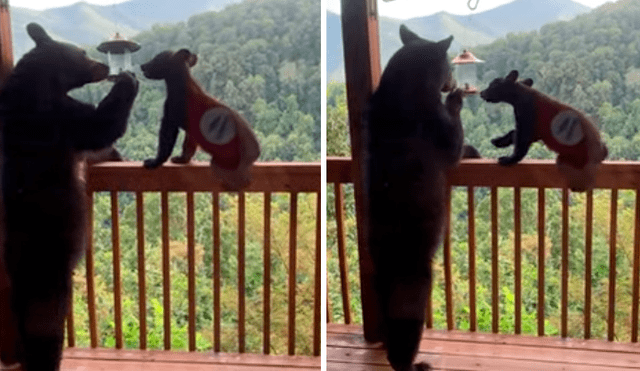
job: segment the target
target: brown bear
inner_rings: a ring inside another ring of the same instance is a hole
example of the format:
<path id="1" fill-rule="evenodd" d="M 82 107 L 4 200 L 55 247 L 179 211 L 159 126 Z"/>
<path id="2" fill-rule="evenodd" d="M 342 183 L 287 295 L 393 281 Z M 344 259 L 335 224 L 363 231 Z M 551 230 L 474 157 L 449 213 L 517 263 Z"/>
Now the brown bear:
<path id="1" fill-rule="evenodd" d="M 4 201 L 5 243 L 0 248 L 0 259 L 5 265 L 11 292 L 11 305 L 18 333 L 17 358 L 25 371 L 53 371 L 59 369 L 64 335 L 63 324 L 69 308 L 68 303 L 72 288 L 72 271 L 86 248 L 87 204 L 84 183 L 80 180 L 78 168 L 83 161 L 85 152 L 99 150 L 110 146 L 125 133 L 129 114 L 138 89 L 138 82 L 131 73 L 122 73 L 112 78 L 115 82 L 111 90 L 97 107 L 73 99 L 67 93 L 72 89 L 107 78 L 109 66 L 88 58 L 84 51 L 72 45 L 54 41 L 39 24 L 32 23 L 26 26 L 28 34 L 37 45 L 20 59 L 0 92 L 0 110 L 2 150 L 2 197 Z"/>
<path id="2" fill-rule="evenodd" d="M 238 190 L 247 186 L 250 181 L 250 170 L 260 153 L 260 148 L 257 140 L 248 123 L 237 113 L 208 94 L 191 76 L 189 68 L 196 64 L 197 56 L 185 48 L 175 52 L 165 51 L 158 54 L 150 61 L 140 66 L 146 78 L 165 80 L 167 87 L 167 98 L 164 105 L 164 113 L 160 128 L 158 153 L 154 159 L 144 160 L 145 168 L 154 168 L 167 161 L 172 151 L 180 128 L 186 131 L 181 155 L 171 159 L 175 163 L 189 163 L 199 145 L 211 155 L 211 165 L 216 175 L 221 178 L 225 187 L 231 190 Z"/>
<path id="3" fill-rule="evenodd" d="M 504 78 L 495 78 L 486 89 L 479 94 L 486 101 L 492 103 L 506 102 L 513 106 L 516 120 L 515 129 L 502 136 L 491 140 L 495 146 L 501 148 L 514 144 L 514 151 L 512 155 L 499 158 L 500 165 L 513 165 L 526 156 L 531 143 L 540 140 L 550 149 L 558 154 L 556 164 L 567 179 L 568 187 L 575 191 L 585 191 L 593 187 L 597 169 L 602 161 L 607 157 L 608 151 L 594 123 L 582 112 L 532 88 L 533 80 L 529 79 L 517 82 L 518 72 L 514 69 Z"/>
<path id="4" fill-rule="evenodd" d="M 368 204 L 369 225 L 368 230 L 369 251 L 374 265 L 374 287 L 381 309 L 382 339 L 386 348 L 388 361 L 395 371 L 429 370 L 429 364 L 422 362 L 414 364 L 424 324 L 426 305 L 432 283 L 432 259 L 442 239 L 446 214 L 446 173 L 458 164 L 463 154 L 474 157 L 480 156 L 474 148 L 463 145 L 463 129 L 460 117 L 464 93 L 461 89 L 453 89 L 447 54 L 453 36 L 438 42 L 432 42 L 419 37 L 404 25 L 399 29 L 403 46 L 390 59 L 382 75 L 379 86 L 371 98 L 364 120 L 366 124 L 365 182 L 364 191 Z M 450 91 L 443 105 L 442 92 Z"/>

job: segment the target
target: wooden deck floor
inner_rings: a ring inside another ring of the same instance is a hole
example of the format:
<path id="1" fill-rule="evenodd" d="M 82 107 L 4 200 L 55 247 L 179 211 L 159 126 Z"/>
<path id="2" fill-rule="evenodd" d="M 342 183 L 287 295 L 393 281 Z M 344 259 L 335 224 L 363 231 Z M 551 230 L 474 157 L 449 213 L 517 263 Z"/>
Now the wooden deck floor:
<path id="1" fill-rule="evenodd" d="M 224 371 L 275 371 L 279 370 L 302 371 L 320 370 L 321 366 L 320 357 L 287 356 L 277 356 L 254 354 L 234 354 L 203 352 L 153 351 L 129 350 L 97 349 L 86 349 L 74 348 L 65 350 L 61 371 L 141 371 L 172 371 L 176 370 L 193 371 L 209 370 Z"/>
<path id="2" fill-rule="evenodd" d="M 419 360 L 429 362 L 435 370 L 474 370 L 509 371 L 514 370 L 539 371 L 605 371 L 640 370 L 640 344 L 612 343 L 604 341 L 549 338 L 529 336 L 482 334 L 457 331 L 452 332 L 428 330 L 424 333 L 420 348 Z M 386 361 L 385 351 L 378 344 L 367 344 L 363 339 L 361 326 L 328 324 L 327 329 L 327 371 L 371 371 L 391 370 Z"/>

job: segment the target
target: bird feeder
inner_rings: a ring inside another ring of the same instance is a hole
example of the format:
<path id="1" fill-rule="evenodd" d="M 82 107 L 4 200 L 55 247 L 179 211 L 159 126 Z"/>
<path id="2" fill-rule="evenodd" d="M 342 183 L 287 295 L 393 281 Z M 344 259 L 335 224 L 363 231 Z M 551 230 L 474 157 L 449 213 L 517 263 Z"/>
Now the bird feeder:
<path id="1" fill-rule="evenodd" d="M 478 92 L 476 85 L 478 84 L 477 75 L 477 65 L 485 62 L 475 57 L 469 50 L 463 50 L 463 53 L 455 57 L 452 61 L 452 63 L 455 67 L 455 78 L 459 86 L 463 86 L 466 93 L 469 94 L 474 94 Z"/>
<path id="2" fill-rule="evenodd" d="M 123 71 L 132 71 L 133 68 L 131 60 L 131 53 L 132 53 L 140 49 L 140 45 L 132 41 L 127 40 L 117 32 L 112 40 L 106 41 L 102 43 L 97 47 L 98 51 L 107 54 L 110 71 L 109 75 L 117 75 Z"/>

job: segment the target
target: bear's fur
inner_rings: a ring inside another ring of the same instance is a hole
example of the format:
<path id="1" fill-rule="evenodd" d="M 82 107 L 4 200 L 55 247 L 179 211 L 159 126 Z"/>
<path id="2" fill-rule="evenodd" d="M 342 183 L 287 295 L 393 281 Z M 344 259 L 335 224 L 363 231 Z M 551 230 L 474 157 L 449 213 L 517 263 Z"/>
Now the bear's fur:
<path id="1" fill-rule="evenodd" d="M 458 164 L 463 152 L 478 155 L 474 148 L 463 146 L 463 129 L 460 118 L 464 92 L 453 88 L 447 54 L 453 36 L 438 42 L 422 39 L 403 25 L 399 30 L 403 46 L 392 56 L 383 72 L 379 86 L 371 98 L 365 118 L 365 199 L 369 200 L 369 216 L 368 237 L 370 253 L 374 264 L 374 286 L 381 310 L 382 335 L 390 365 L 397 371 L 428 370 L 429 366 L 425 363 L 414 364 L 424 324 L 426 304 L 431 288 L 431 260 L 441 241 L 445 220 L 446 172 Z M 442 91 L 450 91 L 443 105 Z"/>
<path id="2" fill-rule="evenodd" d="M 2 150 L 2 193 L 5 215 L 5 243 L 0 248 L 0 258 L 5 264 L 11 291 L 11 303 L 18 334 L 17 357 L 25 371 L 51 371 L 59 369 L 64 335 L 63 324 L 69 308 L 68 302 L 72 288 L 72 271 L 86 249 L 86 194 L 79 170 L 85 152 L 99 150 L 110 146 L 125 133 L 128 117 L 139 86 L 136 80 L 129 72 L 114 77 L 115 83 L 110 92 L 97 107 L 76 100 L 66 95 L 70 90 L 106 78 L 109 70 L 108 66 L 88 58 L 83 50 L 68 44 L 55 41 L 36 23 L 27 25 L 27 32 L 36 44 L 16 65 L 0 93 L 0 110 Z"/>
<path id="3" fill-rule="evenodd" d="M 212 156 L 211 165 L 216 175 L 221 178 L 225 187 L 231 190 L 238 190 L 247 186 L 250 181 L 250 170 L 252 165 L 260 155 L 260 148 L 257 140 L 248 123 L 238 114 L 208 94 L 193 78 L 190 73 L 190 68 L 196 64 L 197 56 L 186 49 L 182 49 L 176 52 L 165 51 L 158 54 L 150 61 L 140 66 L 146 78 L 161 80 L 165 80 L 167 88 L 167 96 L 164 106 L 164 113 L 160 128 L 158 152 L 156 158 L 145 160 L 143 165 L 147 168 L 154 168 L 166 162 L 172 152 L 180 128 L 186 131 L 181 155 L 171 159 L 173 163 L 187 164 L 194 155 L 199 144 L 202 148 L 203 143 L 198 141 L 198 133 L 189 124 L 194 121 L 200 122 L 200 115 L 199 110 L 215 107 L 223 107 L 227 113 L 227 118 L 235 128 L 234 146 L 221 147 L 214 152 L 203 147 Z"/>
<path id="4" fill-rule="evenodd" d="M 495 146 L 501 148 L 514 144 L 514 151 L 512 155 L 498 158 L 501 165 L 513 165 L 525 157 L 531 144 L 539 140 L 543 141 L 547 147 L 557 153 L 557 165 L 562 174 L 566 175 L 568 187 L 575 191 L 584 191 L 593 187 L 597 169 L 608 153 L 607 147 L 601 140 L 599 132 L 593 122 L 582 112 L 532 88 L 533 80 L 529 79 L 517 81 L 518 73 L 515 69 L 504 78 L 495 78 L 486 89 L 479 93 L 484 100 L 491 103 L 506 102 L 513 106 L 515 115 L 516 129 L 491 141 Z"/>

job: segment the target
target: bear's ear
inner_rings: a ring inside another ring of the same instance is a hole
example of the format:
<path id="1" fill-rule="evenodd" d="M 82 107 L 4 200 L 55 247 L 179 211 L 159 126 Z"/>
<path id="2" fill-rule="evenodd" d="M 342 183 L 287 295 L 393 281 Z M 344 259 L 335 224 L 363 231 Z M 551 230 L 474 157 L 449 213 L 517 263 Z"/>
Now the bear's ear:
<path id="1" fill-rule="evenodd" d="M 521 81 L 522 84 L 527 86 L 530 87 L 533 85 L 533 80 L 530 78 L 528 78 Z"/>
<path id="2" fill-rule="evenodd" d="M 444 51 L 448 50 L 451 44 L 454 37 L 451 34 L 451 36 L 438 42 L 438 44 Z"/>
<path id="3" fill-rule="evenodd" d="M 419 36 L 410 30 L 403 24 L 400 27 L 400 37 L 403 44 L 404 45 L 414 41 L 423 40 Z"/>
<path id="4" fill-rule="evenodd" d="M 192 54 L 188 49 L 181 49 L 175 54 L 182 59 L 187 63 L 189 67 L 193 67 L 197 62 L 197 56 L 196 54 Z"/>
<path id="5" fill-rule="evenodd" d="M 515 82 L 517 79 L 518 75 L 518 71 L 517 70 L 513 70 L 507 75 L 506 80 L 513 82 Z"/>
<path id="6" fill-rule="evenodd" d="M 40 46 L 45 43 L 53 41 L 49 35 L 46 32 L 39 24 L 35 23 L 29 23 L 26 28 L 29 35 L 34 41 L 36 44 L 36 46 Z"/>

